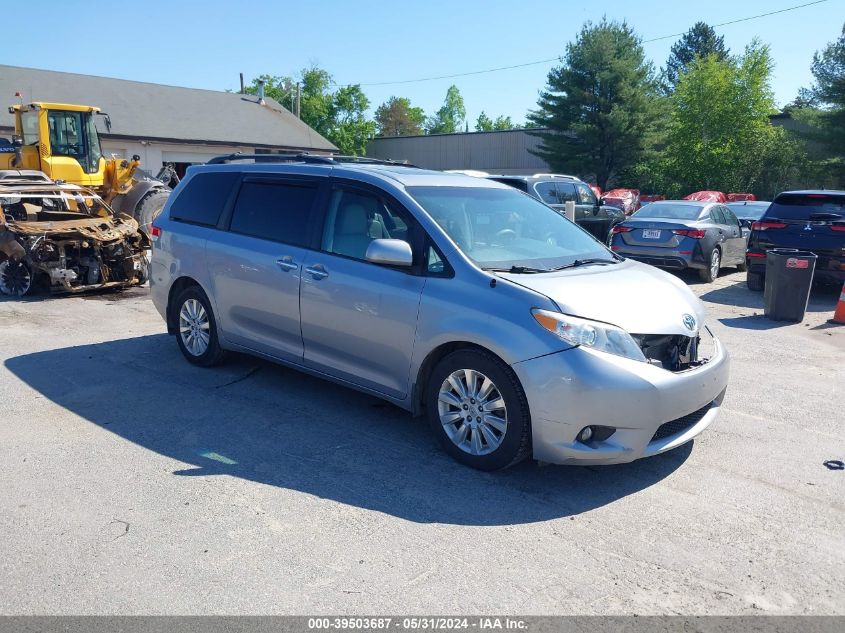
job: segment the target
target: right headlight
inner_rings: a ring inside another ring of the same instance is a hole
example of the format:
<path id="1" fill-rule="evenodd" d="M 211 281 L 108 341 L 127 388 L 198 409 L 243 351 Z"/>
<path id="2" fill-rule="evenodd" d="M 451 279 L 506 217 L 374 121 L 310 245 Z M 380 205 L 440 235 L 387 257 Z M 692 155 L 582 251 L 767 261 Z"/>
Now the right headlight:
<path id="1" fill-rule="evenodd" d="M 646 359 L 641 349 L 628 332 L 615 326 L 559 313 L 535 308 L 531 312 L 537 322 L 545 329 L 571 345 L 588 347 L 593 349 L 639 361 L 645 362 Z"/>

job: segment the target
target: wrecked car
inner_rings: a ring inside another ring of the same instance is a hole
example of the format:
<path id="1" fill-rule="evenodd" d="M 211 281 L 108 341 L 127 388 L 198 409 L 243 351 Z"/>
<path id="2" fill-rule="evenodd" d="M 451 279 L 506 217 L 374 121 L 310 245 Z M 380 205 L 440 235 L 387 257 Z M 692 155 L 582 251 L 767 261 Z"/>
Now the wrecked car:
<path id="1" fill-rule="evenodd" d="M 74 292 L 113 287 L 124 287 L 142 284 L 147 280 L 149 240 L 139 229 L 137 221 L 127 215 L 114 213 L 98 195 L 80 186 L 60 182 L 5 178 L 0 181 L 0 295 L 22 296 L 36 289 L 58 292 Z"/>

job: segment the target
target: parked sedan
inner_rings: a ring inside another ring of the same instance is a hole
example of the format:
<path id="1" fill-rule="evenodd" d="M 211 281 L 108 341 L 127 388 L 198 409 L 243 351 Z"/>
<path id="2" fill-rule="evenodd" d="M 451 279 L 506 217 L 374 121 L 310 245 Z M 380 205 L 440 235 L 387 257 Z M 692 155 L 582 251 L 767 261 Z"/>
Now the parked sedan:
<path id="1" fill-rule="evenodd" d="M 744 228 L 750 229 L 753 222 L 759 220 L 768 208 L 771 203 L 770 201 L 741 201 L 726 204 L 726 206 L 735 214 Z"/>
<path id="2" fill-rule="evenodd" d="M 712 283 L 723 266 L 736 266 L 741 270 L 745 270 L 745 254 L 747 235 L 734 213 L 724 205 L 717 203 L 675 200 L 654 202 L 643 207 L 624 222 L 613 227 L 610 243 L 612 250 L 626 257 L 667 269 L 697 269 L 702 280 Z"/>

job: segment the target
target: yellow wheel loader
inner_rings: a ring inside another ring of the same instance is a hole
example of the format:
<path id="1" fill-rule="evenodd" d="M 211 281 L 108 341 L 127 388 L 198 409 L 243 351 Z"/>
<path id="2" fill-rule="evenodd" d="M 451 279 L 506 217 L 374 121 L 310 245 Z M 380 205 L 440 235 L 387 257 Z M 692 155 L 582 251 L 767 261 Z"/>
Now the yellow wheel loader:
<path id="1" fill-rule="evenodd" d="M 135 218 L 144 232 L 149 233 L 151 223 L 160 212 L 172 190 L 160 180 L 135 178 L 140 159 L 136 154 L 130 159 L 103 157 L 95 120 L 95 116 L 103 116 L 108 129 L 111 124 L 109 116 L 96 107 L 56 103 L 36 102 L 11 106 L 8 111 L 15 116 L 15 134 L 11 143 L 0 138 L 0 178 L 33 178 L 41 174 L 25 174 L 26 170 L 40 171 L 53 181 L 77 184 L 93 190 L 115 211 Z"/>

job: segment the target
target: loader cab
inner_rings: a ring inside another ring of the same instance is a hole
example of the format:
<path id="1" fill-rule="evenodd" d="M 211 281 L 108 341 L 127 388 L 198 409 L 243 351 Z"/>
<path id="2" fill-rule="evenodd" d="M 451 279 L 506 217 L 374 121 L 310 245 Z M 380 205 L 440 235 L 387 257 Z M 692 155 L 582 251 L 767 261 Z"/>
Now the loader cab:
<path id="1" fill-rule="evenodd" d="M 16 133 L 21 143 L 22 168 L 42 170 L 53 180 L 61 180 L 91 187 L 103 186 L 106 162 L 103 157 L 99 137 L 94 120 L 99 108 L 65 104 L 31 103 L 14 106 L 9 109 L 14 112 L 16 120 Z"/>

